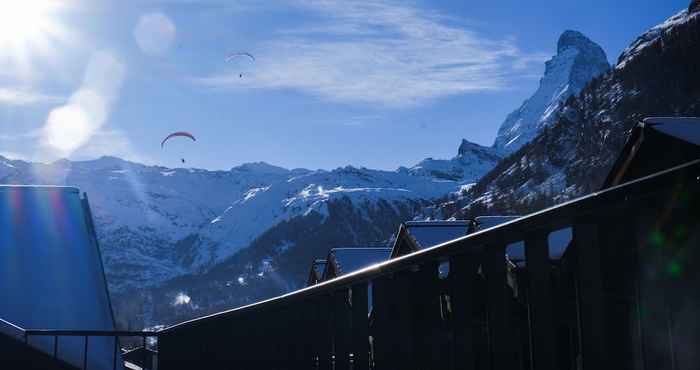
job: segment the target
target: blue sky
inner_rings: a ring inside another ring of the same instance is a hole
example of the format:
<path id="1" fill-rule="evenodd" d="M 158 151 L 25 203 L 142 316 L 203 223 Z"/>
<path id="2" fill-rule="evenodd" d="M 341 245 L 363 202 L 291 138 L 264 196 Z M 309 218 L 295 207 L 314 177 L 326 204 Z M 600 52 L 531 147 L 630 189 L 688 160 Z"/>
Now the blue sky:
<path id="1" fill-rule="evenodd" d="M 223 170 L 245 162 L 264 161 L 286 167 L 333 168 L 347 164 L 386 169 L 412 165 L 426 157 L 447 158 L 454 156 L 461 138 L 490 146 L 503 119 L 535 90 L 547 59 L 555 53 L 558 36 L 567 28 L 581 31 L 604 48 L 611 63 L 637 35 L 687 6 L 688 0 L 647 0 L 533 1 L 499 0 L 490 1 L 296 0 L 255 1 L 247 0 L 92 1 L 74 0 L 60 6 L 49 0 L 26 0 L 13 5 L 0 4 L 0 35 L 0 52 L 0 155 L 47 162 L 60 158 L 85 159 L 114 155 L 152 164 L 180 166 L 180 158 L 186 158 L 187 166 Z M 191 131 L 198 143 L 175 140 L 161 150 L 159 141 L 171 131 Z M 226 62 L 227 54 L 244 50 L 257 56 L 255 64 L 243 58 Z"/>

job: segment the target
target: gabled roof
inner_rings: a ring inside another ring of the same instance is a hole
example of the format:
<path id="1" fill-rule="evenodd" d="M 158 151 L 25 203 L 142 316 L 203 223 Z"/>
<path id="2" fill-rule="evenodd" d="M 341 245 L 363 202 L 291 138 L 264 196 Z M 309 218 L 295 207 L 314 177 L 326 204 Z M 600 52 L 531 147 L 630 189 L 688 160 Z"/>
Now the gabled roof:
<path id="1" fill-rule="evenodd" d="M 307 286 L 311 286 L 316 284 L 322 280 L 325 268 L 327 261 L 324 259 L 315 259 L 311 264 L 311 265 L 307 282 Z"/>
<path id="2" fill-rule="evenodd" d="M 627 142 L 623 148 L 617 160 L 613 165 L 602 187 L 604 189 L 647 176 L 660 171 L 700 158 L 700 118 L 680 118 L 660 117 L 645 119 L 634 128 Z"/>
<path id="3" fill-rule="evenodd" d="M 391 248 L 369 247 L 358 246 L 360 247 L 354 247 L 334 248 L 330 250 L 327 258 L 327 262 L 323 276 L 323 280 L 327 280 L 353 272 L 372 265 L 378 263 L 388 260 L 391 252 Z"/>
<path id="4" fill-rule="evenodd" d="M 487 229 L 522 217 L 523 216 L 480 216 L 475 218 L 474 222 L 475 224 L 475 231 Z"/>
<path id="5" fill-rule="evenodd" d="M 114 330 L 115 326 L 101 256 L 87 197 L 81 197 L 78 189 L 69 187 L 39 186 L 2 186 L 0 188 L 0 262 L 0 291 L 3 295 L 0 305 L 0 318 L 27 329 L 90 330 Z M 90 349 L 87 356 L 87 367 L 94 370 L 112 369 L 113 361 L 114 338 L 106 337 L 90 338 Z M 83 366 L 84 349 L 82 341 L 67 337 L 57 337 L 58 358 L 76 367 Z M 35 338 L 29 341 L 30 345 L 48 354 L 54 354 L 52 341 Z M 6 325 L 2 325 L 0 331 L 5 332 Z"/>
<path id="6" fill-rule="evenodd" d="M 463 220 L 456 220 L 452 221 L 409 221 L 401 224 L 392 248 L 391 258 L 408 254 L 423 249 L 428 248 L 467 235 L 469 232 L 471 221 Z"/>

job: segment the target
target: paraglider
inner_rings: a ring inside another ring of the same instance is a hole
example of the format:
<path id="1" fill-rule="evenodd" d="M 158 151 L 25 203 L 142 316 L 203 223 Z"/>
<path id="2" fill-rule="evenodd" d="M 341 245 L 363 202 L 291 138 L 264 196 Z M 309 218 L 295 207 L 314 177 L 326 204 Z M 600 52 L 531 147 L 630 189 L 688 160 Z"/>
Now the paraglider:
<path id="1" fill-rule="evenodd" d="M 238 52 L 240 53 L 235 53 L 229 54 L 226 58 L 226 62 L 230 62 L 238 58 L 247 58 L 254 62 L 256 61 L 255 57 L 251 54 L 246 52 Z M 239 78 L 243 77 L 243 73 L 239 73 Z"/>
<path id="2" fill-rule="evenodd" d="M 196 139 L 191 133 L 182 131 L 178 131 L 180 132 L 175 132 L 170 134 L 163 139 L 161 143 L 161 148 L 163 148 L 167 141 L 168 141 L 173 138 L 178 137 L 183 137 L 191 139 L 192 141 L 196 141 Z M 186 163 L 185 159 L 181 157 L 181 163 Z"/>
<path id="3" fill-rule="evenodd" d="M 196 141 L 196 139 L 191 133 L 182 131 L 178 131 L 180 132 L 176 132 L 172 133 L 165 137 L 161 143 L 161 148 L 163 148 L 166 142 L 172 138 L 177 137 L 185 137 L 189 138 L 193 141 Z"/>
<path id="4" fill-rule="evenodd" d="M 233 53 L 229 54 L 226 58 L 226 61 L 231 61 L 237 58 L 238 57 L 247 57 L 253 61 L 257 60 L 255 58 L 252 54 L 245 52 L 241 52 L 237 53 Z"/>

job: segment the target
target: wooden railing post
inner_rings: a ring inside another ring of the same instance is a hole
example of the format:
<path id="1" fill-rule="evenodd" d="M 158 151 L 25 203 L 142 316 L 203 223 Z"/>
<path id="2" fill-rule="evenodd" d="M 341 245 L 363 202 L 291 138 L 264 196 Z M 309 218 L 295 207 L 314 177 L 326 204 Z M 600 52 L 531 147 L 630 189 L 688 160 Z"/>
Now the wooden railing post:
<path id="1" fill-rule="evenodd" d="M 413 302 L 411 297 L 413 293 L 413 272 L 409 271 L 401 271 L 394 274 L 393 279 L 391 279 L 391 288 L 388 292 L 390 297 L 390 309 L 388 319 L 390 323 L 391 331 L 390 333 L 392 346 L 390 350 L 390 362 L 392 367 L 387 368 L 388 370 L 393 369 L 411 369 L 415 368 L 416 350 L 414 347 L 414 324 L 413 317 L 415 313 Z"/>
<path id="2" fill-rule="evenodd" d="M 294 304 L 297 318 L 297 322 L 295 326 L 295 339 L 299 341 L 296 357 L 296 368 L 306 370 L 313 369 L 315 364 L 313 351 L 313 328 L 311 315 L 313 312 L 309 309 L 311 301 L 305 301 L 307 302 Z"/>
<path id="3" fill-rule="evenodd" d="M 318 298 L 317 309 L 317 333 L 318 333 L 316 341 L 318 368 L 320 370 L 332 370 L 332 353 L 333 349 L 332 344 L 332 329 L 331 322 L 332 318 L 331 314 L 332 310 L 332 295 L 323 295 Z"/>
<path id="4" fill-rule="evenodd" d="M 353 370 L 369 370 L 369 360 L 368 356 L 369 350 L 369 333 L 368 310 L 368 283 L 361 283 L 352 286 L 352 336 L 351 351 L 353 355 Z"/>
<path id="5" fill-rule="evenodd" d="M 488 307 L 488 329 L 490 348 L 490 362 L 492 370 L 512 370 L 517 364 L 511 342 L 508 328 L 510 314 L 509 307 L 509 299 L 507 291 L 505 245 L 490 245 L 485 248 L 483 255 L 482 265 L 486 278 L 486 288 Z"/>
<path id="6" fill-rule="evenodd" d="M 345 288 L 334 292 L 333 297 L 333 320 L 334 354 L 335 370 L 348 370 L 350 359 L 350 347 L 351 313 L 349 303 L 349 289 Z"/>
<path id="7" fill-rule="evenodd" d="M 665 274 L 664 267 L 667 263 L 667 258 L 664 254 L 666 245 L 664 245 L 665 235 L 657 223 L 657 212 L 650 206 L 640 206 L 636 216 L 639 221 L 636 234 L 639 241 L 638 248 L 639 270 L 639 322 L 642 341 L 644 369 L 674 370 L 675 361 L 670 322 L 669 304 L 666 294 Z"/>
<path id="8" fill-rule="evenodd" d="M 478 255 L 467 254 L 453 257 L 450 261 L 450 268 L 448 278 L 448 300 L 444 302 L 450 306 L 445 308 L 451 310 L 452 341 L 450 350 L 451 354 L 450 369 L 483 369 L 478 367 L 476 358 L 474 338 L 479 336 L 474 334 L 480 329 L 475 327 L 475 308 L 476 270 L 478 263 Z"/>
<path id="9" fill-rule="evenodd" d="M 412 368 L 425 370 L 445 368 L 446 356 L 440 354 L 440 340 L 439 335 L 441 327 L 440 312 L 440 283 L 438 271 L 439 262 L 435 261 L 429 261 L 419 267 L 418 271 L 412 274 L 411 288 L 408 293 L 409 303 L 412 307 L 411 317 L 414 359 Z"/>
<path id="10" fill-rule="evenodd" d="M 411 356 L 407 343 L 410 339 L 405 333 L 406 329 L 400 315 L 407 314 L 401 311 L 401 298 L 404 294 L 404 289 L 397 281 L 397 276 L 383 276 L 373 281 L 373 322 L 372 333 L 374 338 L 375 358 L 375 365 L 377 370 L 383 370 L 404 369 Z"/>
<path id="11" fill-rule="evenodd" d="M 539 232 L 528 235 L 525 242 L 526 267 L 529 281 L 528 301 L 530 316 L 530 336 L 532 340 L 530 344 L 531 356 L 530 360 L 533 369 L 542 370 L 554 370 L 557 348 L 554 335 L 551 287 L 551 268 L 549 256 L 548 234 L 544 232 Z"/>
<path id="12" fill-rule="evenodd" d="M 573 240 L 576 252 L 578 266 L 577 273 L 577 307 L 579 319 L 579 330 L 582 366 L 584 370 L 592 370 L 605 368 L 604 350 L 605 346 L 603 284 L 602 283 L 600 253 L 598 238 L 598 229 L 596 225 L 589 223 L 576 223 L 573 228 Z"/>

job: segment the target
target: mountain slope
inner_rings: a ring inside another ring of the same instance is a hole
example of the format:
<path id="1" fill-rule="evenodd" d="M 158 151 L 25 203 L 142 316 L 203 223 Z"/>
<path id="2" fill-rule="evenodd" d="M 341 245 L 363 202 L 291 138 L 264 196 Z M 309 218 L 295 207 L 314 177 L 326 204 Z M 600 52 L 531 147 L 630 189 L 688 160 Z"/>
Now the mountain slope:
<path id="1" fill-rule="evenodd" d="M 591 81 L 578 96 L 572 96 L 554 114 L 557 119 L 533 140 L 505 159 L 479 181 L 464 197 L 425 211 L 429 217 L 464 217 L 494 213 L 526 213 L 597 190 L 626 140 L 632 127 L 647 116 L 700 116 L 700 71 L 697 61 L 700 56 L 700 12 L 683 11 L 639 37 L 620 57 L 617 66 L 610 72 Z"/>
<path id="2" fill-rule="evenodd" d="M 395 213 L 410 219 L 410 214 L 398 211 L 401 207 L 436 198 L 457 188 L 457 183 L 425 176 L 417 176 L 404 171 L 379 171 L 346 167 L 330 171 L 288 170 L 262 163 L 245 164 L 227 171 L 210 171 L 191 169 L 171 169 L 155 166 L 147 166 L 110 157 L 104 157 L 97 160 L 77 162 L 62 160 L 49 164 L 31 163 L 0 158 L 0 182 L 8 184 L 24 184 L 33 183 L 77 186 L 89 195 L 104 258 L 110 289 L 119 292 L 155 285 L 183 274 L 202 273 L 248 246 L 261 235 L 277 225 L 295 218 L 315 213 L 323 220 L 329 216 L 329 204 L 341 199 L 370 221 L 370 210 L 379 204 L 395 208 Z"/>
<path id="3" fill-rule="evenodd" d="M 399 202 L 387 200 L 370 201 L 365 205 L 357 204 L 345 195 L 325 204 L 326 214 L 322 215 L 314 211 L 308 214 L 292 218 L 274 226 L 255 239 L 248 247 L 239 251 L 205 273 L 180 276 L 141 293 L 138 298 L 149 307 L 158 323 L 174 323 L 187 319 L 258 301 L 302 287 L 308 272 L 309 264 L 313 259 L 325 256 L 330 248 L 343 245 L 365 245 L 388 239 L 400 223 L 413 217 L 419 209 L 428 205 L 427 201 L 415 201 Z M 183 294 L 190 298 L 187 305 L 177 304 L 177 297 Z M 118 299 L 122 302 L 129 302 L 134 296 Z M 129 317 L 128 308 L 119 310 Z"/>
<path id="4" fill-rule="evenodd" d="M 493 147 L 506 154 L 511 154 L 534 138 L 545 127 L 553 123 L 556 119 L 554 113 L 567 98 L 580 92 L 583 87 L 592 79 L 608 71 L 610 67 L 605 53 L 601 47 L 577 31 L 565 31 L 558 40 L 557 53 L 554 57 L 547 61 L 545 73 L 536 92 L 517 110 L 511 113 L 500 127 Z"/>

